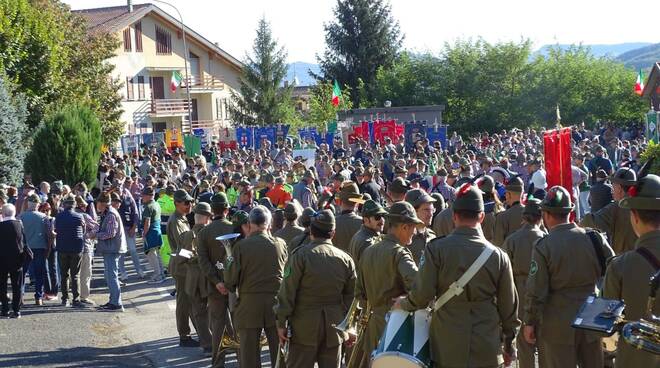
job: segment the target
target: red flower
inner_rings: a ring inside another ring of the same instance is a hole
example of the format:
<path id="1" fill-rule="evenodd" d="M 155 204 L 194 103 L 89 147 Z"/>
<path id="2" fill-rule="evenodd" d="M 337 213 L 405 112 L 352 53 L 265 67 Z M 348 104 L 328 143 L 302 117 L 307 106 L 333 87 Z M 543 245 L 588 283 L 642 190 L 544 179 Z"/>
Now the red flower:
<path id="1" fill-rule="evenodd" d="M 631 186 L 628 190 L 628 195 L 631 197 L 636 197 L 638 193 L 637 187 L 635 186 Z"/>
<path id="2" fill-rule="evenodd" d="M 459 197 L 466 194 L 470 189 L 470 187 L 473 185 L 470 183 L 465 183 L 459 190 L 457 194 L 457 197 Z"/>

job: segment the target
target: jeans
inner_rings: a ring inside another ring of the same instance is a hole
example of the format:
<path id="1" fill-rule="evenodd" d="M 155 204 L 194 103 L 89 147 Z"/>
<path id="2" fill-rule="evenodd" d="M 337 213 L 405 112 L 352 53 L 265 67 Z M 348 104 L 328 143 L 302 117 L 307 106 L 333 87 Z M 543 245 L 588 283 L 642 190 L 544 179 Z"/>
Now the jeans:
<path id="1" fill-rule="evenodd" d="M 47 260 L 48 270 L 45 287 L 45 292 L 48 294 L 57 295 L 59 291 L 59 287 L 60 283 L 59 276 L 57 258 L 57 250 L 52 249 L 49 254 Z"/>
<path id="2" fill-rule="evenodd" d="M 118 269 L 120 254 L 116 253 L 111 254 L 103 254 L 104 266 L 104 275 L 106 283 L 109 289 L 109 303 L 113 305 L 118 306 L 122 305 L 121 297 L 121 293 L 119 281 L 119 277 Z"/>
<path id="3" fill-rule="evenodd" d="M 136 249 L 136 236 L 131 237 L 126 234 L 126 239 L 128 250 L 130 253 L 136 273 L 142 278 L 143 271 L 140 263 L 140 259 Z M 127 274 L 125 266 L 125 259 L 127 254 L 122 254 L 120 258 L 119 267 L 119 273 L 125 278 Z"/>
<path id="4" fill-rule="evenodd" d="M 22 300 L 21 293 L 21 286 L 23 279 L 23 272 L 21 267 L 16 270 L 10 270 L 0 269 L 0 301 L 2 305 L 2 311 L 7 312 L 9 308 L 8 305 L 9 301 L 7 295 L 7 278 L 10 278 L 12 290 L 12 308 L 14 312 L 19 312 Z"/>
<path id="5" fill-rule="evenodd" d="M 46 281 L 47 273 L 47 268 L 46 249 L 32 249 L 34 256 L 32 263 L 33 272 L 31 275 L 31 280 L 34 276 L 35 284 L 35 300 L 43 299 L 44 293 L 44 286 Z"/>
<path id="6" fill-rule="evenodd" d="M 161 262 L 159 252 L 159 248 L 153 248 L 148 250 L 146 256 L 149 263 L 153 271 L 152 280 L 160 280 L 163 276 L 163 270 L 161 266 Z"/>
<path id="7" fill-rule="evenodd" d="M 77 253 L 59 252 L 58 259 L 60 267 L 62 300 L 69 300 L 69 278 L 71 282 L 71 289 L 73 301 L 79 301 L 79 278 L 82 255 L 82 253 Z"/>
<path id="8" fill-rule="evenodd" d="M 80 274 L 80 295 L 81 299 L 88 299 L 91 293 L 90 288 L 91 281 L 92 277 L 92 267 L 93 251 L 91 250 L 86 252 L 83 252 L 81 261 Z"/>

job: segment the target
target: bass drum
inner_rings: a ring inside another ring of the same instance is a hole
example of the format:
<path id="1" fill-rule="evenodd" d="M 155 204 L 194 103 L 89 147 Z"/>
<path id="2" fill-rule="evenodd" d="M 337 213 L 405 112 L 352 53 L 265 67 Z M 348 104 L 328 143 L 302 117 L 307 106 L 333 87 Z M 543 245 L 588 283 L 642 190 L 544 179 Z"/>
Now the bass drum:
<path id="1" fill-rule="evenodd" d="M 431 319 L 431 315 L 429 310 L 424 309 L 413 312 L 408 312 L 400 310 L 394 310 L 389 312 L 386 318 L 386 326 L 383 334 L 376 349 L 372 354 L 371 368 L 427 368 L 431 365 L 429 341 L 429 332 Z"/>

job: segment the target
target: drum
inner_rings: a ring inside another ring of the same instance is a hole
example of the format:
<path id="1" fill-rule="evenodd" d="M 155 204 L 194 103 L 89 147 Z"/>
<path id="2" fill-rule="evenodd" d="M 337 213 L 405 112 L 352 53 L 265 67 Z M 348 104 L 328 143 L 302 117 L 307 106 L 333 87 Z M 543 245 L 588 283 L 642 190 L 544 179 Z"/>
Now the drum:
<path id="1" fill-rule="evenodd" d="M 429 333 L 431 318 L 431 314 L 429 310 L 424 309 L 413 312 L 408 312 L 400 310 L 394 310 L 389 312 L 386 318 L 386 326 L 383 334 L 376 349 L 372 354 L 372 362 L 371 367 L 376 368 L 425 368 L 429 367 L 431 363 L 430 356 L 430 348 Z"/>

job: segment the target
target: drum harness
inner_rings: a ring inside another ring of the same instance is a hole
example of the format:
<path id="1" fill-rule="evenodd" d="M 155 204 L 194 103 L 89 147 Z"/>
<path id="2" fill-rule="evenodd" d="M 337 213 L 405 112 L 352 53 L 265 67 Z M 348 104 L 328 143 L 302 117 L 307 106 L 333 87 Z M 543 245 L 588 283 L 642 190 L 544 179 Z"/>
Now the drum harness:
<path id="1" fill-rule="evenodd" d="M 485 247 L 485 248 L 478 257 L 458 280 L 452 283 L 449 287 L 435 302 L 433 307 L 434 311 L 438 311 L 440 309 L 450 300 L 454 297 L 463 293 L 465 287 L 469 282 L 484 265 L 494 251 L 494 247 Z"/>

